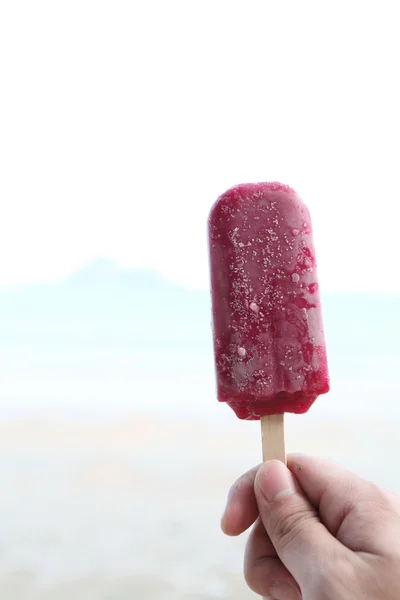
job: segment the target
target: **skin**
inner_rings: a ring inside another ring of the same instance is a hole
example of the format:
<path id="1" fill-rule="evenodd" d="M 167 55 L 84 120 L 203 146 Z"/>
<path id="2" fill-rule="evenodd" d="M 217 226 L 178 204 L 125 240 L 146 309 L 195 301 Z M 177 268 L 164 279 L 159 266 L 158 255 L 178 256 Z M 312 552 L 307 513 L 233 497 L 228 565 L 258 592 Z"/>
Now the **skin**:
<path id="1" fill-rule="evenodd" d="M 270 461 L 254 468 L 239 478 L 230 490 L 227 505 L 221 524 L 224 533 L 235 537 L 253 525 L 246 548 L 244 566 L 245 578 L 250 588 L 265 599 L 290 600 L 400 600 L 400 496 L 387 491 L 328 461 L 301 455 L 290 455 L 288 459 L 288 468 L 278 461 Z"/>

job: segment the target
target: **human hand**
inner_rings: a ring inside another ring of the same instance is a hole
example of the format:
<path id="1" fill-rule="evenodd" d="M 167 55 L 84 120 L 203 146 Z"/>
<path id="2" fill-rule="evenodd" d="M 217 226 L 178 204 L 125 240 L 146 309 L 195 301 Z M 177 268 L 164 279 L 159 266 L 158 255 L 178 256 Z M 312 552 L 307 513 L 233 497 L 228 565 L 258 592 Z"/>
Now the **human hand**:
<path id="1" fill-rule="evenodd" d="M 224 533 L 234 536 L 239 535 L 255 523 L 247 544 L 245 556 L 245 577 L 250 589 L 267 599 L 288 600 L 400 600 L 400 497 L 377 486 L 325 460 L 299 455 L 290 455 L 288 459 L 288 468 L 278 461 L 271 461 L 246 473 L 231 488 L 226 509 L 221 524 Z"/>

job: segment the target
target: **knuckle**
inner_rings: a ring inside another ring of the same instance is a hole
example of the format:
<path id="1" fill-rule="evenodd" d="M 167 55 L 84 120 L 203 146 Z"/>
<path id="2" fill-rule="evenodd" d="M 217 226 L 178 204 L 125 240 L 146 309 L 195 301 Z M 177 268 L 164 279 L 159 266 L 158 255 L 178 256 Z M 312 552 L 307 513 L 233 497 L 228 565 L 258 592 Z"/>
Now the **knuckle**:
<path id="1" fill-rule="evenodd" d="M 257 521 L 251 532 L 246 544 L 244 558 L 243 572 L 245 581 L 250 589 L 257 594 L 262 596 L 264 595 L 268 596 L 267 592 L 274 576 L 276 577 L 278 568 L 279 571 L 278 560 L 276 557 L 272 556 L 268 553 L 269 548 L 264 543 L 260 536 L 261 531 L 266 535 L 264 527 L 260 521 Z"/>
<path id="2" fill-rule="evenodd" d="M 288 547 L 298 547 L 304 544 L 303 531 L 309 525 L 317 521 L 316 516 L 307 508 L 302 508 L 295 511 L 282 510 L 278 513 L 269 533 L 274 542 L 279 550 L 283 551 Z"/>
<path id="3" fill-rule="evenodd" d="M 270 559 L 267 557 L 259 557 L 258 559 L 244 562 L 244 578 L 247 585 L 253 592 L 259 595 L 268 595 L 268 591 L 273 581 L 273 573 L 271 569 Z"/>
<path id="4" fill-rule="evenodd" d="M 244 578 L 246 583 L 249 588 L 256 593 L 257 592 L 256 588 L 257 588 L 255 576 L 254 565 L 248 561 L 245 561 L 244 564 L 244 570 L 243 568 Z"/>
<path id="5" fill-rule="evenodd" d="M 259 591 L 259 570 L 256 565 L 261 561 L 255 560 L 253 554 L 247 546 L 243 568 L 243 572 L 245 581 L 247 585 L 253 592 L 258 593 Z"/>

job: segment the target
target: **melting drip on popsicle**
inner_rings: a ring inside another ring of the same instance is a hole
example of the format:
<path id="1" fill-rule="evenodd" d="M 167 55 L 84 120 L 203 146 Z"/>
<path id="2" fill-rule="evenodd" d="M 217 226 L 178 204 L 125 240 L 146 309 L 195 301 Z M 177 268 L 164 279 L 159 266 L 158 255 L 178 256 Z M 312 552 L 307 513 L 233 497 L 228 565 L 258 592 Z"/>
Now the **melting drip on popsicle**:
<path id="1" fill-rule="evenodd" d="M 329 380 L 310 216 L 306 206 L 292 189 L 279 183 L 241 184 L 229 190 L 219 198 L 212 208 L 209 219 L 209 230 L 214 346 L 219 401 L 228 403 L 240 419 L 258 419 L 262 416 L 287 412 L 305 413 L 319 395 L 329 391 Z"/>

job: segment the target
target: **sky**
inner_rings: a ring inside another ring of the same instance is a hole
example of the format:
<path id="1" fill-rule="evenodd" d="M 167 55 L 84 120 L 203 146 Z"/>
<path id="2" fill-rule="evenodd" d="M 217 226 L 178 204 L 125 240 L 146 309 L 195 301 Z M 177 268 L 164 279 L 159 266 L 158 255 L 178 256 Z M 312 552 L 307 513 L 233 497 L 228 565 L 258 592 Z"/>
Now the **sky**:
<path id="1" fill-rule="evenodd" d="M 112 258 L 124 266 L 152 268 L 170 280 L 200 289 L 208 286 L 206 217 L 215 198 L 234 183 L 277 179 L 294 187 L 306 202 L 312 214 L 322 289 L 330 292 L 359 291 L 399 294 L 398 247 L 400 220 L 398 175 L 400 128 L 400 88 L 398 81 L 400 47 L 396 2 L 338 1 L 334 3 L 216 0 L 155 2 L 70 0 L 66 2 L 5 0 L 0 4 L 0 287 L 60 280 L 97 257 Z"/>

